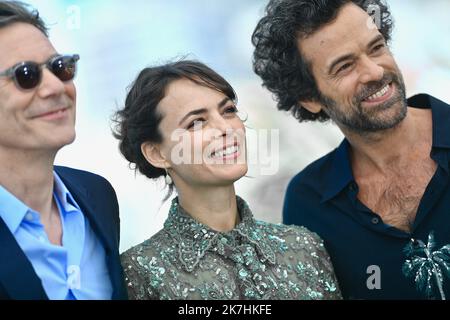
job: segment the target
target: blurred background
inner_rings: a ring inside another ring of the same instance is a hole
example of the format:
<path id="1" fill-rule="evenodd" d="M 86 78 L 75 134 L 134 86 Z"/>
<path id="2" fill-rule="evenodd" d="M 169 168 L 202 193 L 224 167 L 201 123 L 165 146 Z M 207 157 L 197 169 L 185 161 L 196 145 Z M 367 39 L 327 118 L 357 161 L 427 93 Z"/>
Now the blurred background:
<path id="1" fill-rule="evenodd" d="M 281 222 L 281 213 L 285 190 L 290 179 L 312 161 L 334 149 L 344 137 L 333 124 L 298 123 L 289 115 L 276 110 L 276 105 L 270 94 L 261 87 L 261 82 L 251 69 L 252 47 L 250 38 L 267 2 L 262 0 L 94 0 L 27 0 L 31 5 L 37 8 L 51 28 L 50 37 L 57 50 L 64 53 L 79 53 L 81 57 L 76 83 L 78 92 L 77 113 L 77 140 L 59 153 L 56 163 L 95 172 L 107 178 L 115 188 L 121 211 L 121 252 L 141 242 L 160 230 L 167 216 L 170 200 L 162 202 L 165 192 L 163 181 L 151 181 L 129 169 L 128 164 L 118 151 L 118 145 L 111 133 L 111 115 L 123 105 L 127 88 L 143 67 L 166 62 L 181 56 L 200 60 L 214 69 L 232 84 L 238 94 L 240 110 L 248 116 L 247 126 L 256 132 L 262 129 L 279 131 L 279 146 L 270 160 L 278 169 L 270 175 L 263 175 L 259 164 L 251 165 L 248 177 L 241 179 L 236 186 L 238 194 L 248 201 L 256 218 L 272 222 Z M 450 102 L 450 0 L 388 0 L 395 22 L 392 50 L 405 78 L 408 96 L 421 92 L 429 93 L 444 101 Z"/>

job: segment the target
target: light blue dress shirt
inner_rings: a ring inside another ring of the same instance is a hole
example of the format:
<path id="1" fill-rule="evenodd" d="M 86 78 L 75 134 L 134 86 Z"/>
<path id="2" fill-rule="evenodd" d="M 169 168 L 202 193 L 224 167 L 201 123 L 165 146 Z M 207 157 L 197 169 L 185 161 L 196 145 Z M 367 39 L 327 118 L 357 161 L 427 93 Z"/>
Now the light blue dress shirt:
<path id="1" fill-rule="evenodd" d="M 103 246 L 76 202 L 55 171 L 54 173 L 54 190 L 53 195 L 59 209 L 63 233 L 61 246 L 51 244 L 40 220 L 40 214 L 31 209 L 0 185 L 0 216 L 14 236 L 17 242 L 31 263 L 36 273 L 41 280 L 44 289 L 49 299 L 56 300 L 74 299 L 79 300 L 102 300 L 111 299 L 113 290 L 106 262 L 106 255 Z"/>

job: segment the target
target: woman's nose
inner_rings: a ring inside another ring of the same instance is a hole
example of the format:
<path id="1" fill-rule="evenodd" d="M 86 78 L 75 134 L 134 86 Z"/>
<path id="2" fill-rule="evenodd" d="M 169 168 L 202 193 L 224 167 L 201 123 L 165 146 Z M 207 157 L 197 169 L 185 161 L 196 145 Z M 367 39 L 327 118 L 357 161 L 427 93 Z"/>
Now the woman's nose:
<path id="1" fill-rule="evenodd" d="M 232 127 L 227 119 L 221 116 L 223 115 L 219 115 L 213 120 L 212 124 L 212 128 L 215 130 L 214 136 L 217 138 L 223 137 L 230 133 L 232 131 Z"/>

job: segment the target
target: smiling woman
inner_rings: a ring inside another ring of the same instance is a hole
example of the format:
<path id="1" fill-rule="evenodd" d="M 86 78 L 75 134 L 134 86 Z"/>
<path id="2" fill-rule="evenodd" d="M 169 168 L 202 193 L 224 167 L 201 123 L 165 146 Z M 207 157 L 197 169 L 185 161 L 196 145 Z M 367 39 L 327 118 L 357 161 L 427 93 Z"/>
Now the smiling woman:
<path id="1" fill-rule="evenodd" d="M 171 64 L 143 69 L 128 94 L 124 108 L 116 113 L 117 126 L 115 135 L 120 141 L 120 149 L 125 157 L 141 172 L 149 178 L 166 177 L 166 182 L 173 184 L 179 195 L 173 201 L 164 228 L 151 238 L 123 253 L 122 258 L 130 298 L 135 299 L 340 299 L 340 293 L 328 255 L 320 238 L 305 228 L 271 224 L 255 220 L 246 202 L 235 194 L 234 182 L 247 173 L 245 131 L 244 123 L 237 115 L 236 96 L 232 87 L 218 74 L 202 63 L 193 61 L 179 61 Z"/>

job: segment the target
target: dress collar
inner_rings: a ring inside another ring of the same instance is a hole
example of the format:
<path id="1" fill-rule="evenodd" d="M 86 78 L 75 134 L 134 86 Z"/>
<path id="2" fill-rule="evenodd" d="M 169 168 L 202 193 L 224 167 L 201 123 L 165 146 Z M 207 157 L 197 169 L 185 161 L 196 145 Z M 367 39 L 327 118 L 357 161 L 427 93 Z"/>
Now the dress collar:
<path id="1" fill-rule="evenodd" d="M 242 244 L 250 245 L 255 248 L 259 258 L 263 261 L 268 261 L 274 265 L 276 262 L 274 249 L 270 244 L 265 231 L 260 227 L 263 225 L 255 220 L 251 211 L 246 202 L 241 198 L 237 196 L 236 198 L 238 210 L 242 221 L 232 230 L 225 233 L 216 231 L 192 218 L 179 204 L 178 197 L 173 200 L 168 217 L 164 225 L 164 229 L 179 243 L 178 257 L 186 271 L 192 272 L 208 250 L 233 259 L 233 256 L 242 256 L 234 251 L 242 249 Z"/>

